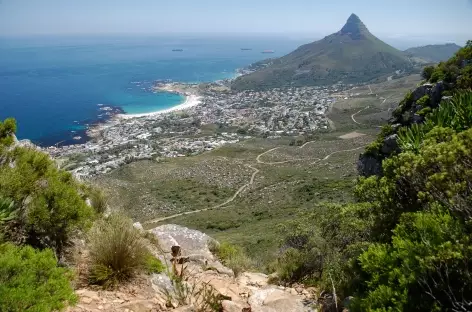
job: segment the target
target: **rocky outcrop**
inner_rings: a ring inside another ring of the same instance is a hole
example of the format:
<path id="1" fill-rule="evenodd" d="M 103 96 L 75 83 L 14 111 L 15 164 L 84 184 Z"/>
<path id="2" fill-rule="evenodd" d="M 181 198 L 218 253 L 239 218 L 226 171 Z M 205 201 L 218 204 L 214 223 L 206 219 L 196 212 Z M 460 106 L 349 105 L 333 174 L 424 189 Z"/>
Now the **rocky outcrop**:
<path id="1" fill-rule="evenodd" d="M 407 96 L 394 113 L 394 115 L 390 123 L 392 125 L 392 132 L 379 139 L 381 141 L 377 149 L 371 149 L 360 155 L 358 162 L 358 173 L 363 176 L 382 175 L 382 161 L 390 156 L 400 152 L 400 149 L 397 142 L 398 136 L 397 132 L 400 126 L 409 126 L 416 123 L 423 123 L 425 119 L 419 112 L 426 107 L 433 109 L 438 107 L 443 99 L 447 101 L 448 97 L 443 96 L 444 91 L 450 90 L 452 86 L 441 81 L 434 84 L 430 83 L 426 83 L 413 90 L 410 96 Z M 428 100 L 424 102 L 425 95 Z"/>
<path id="2" fill-rule="evenodd" d="M 218 242 L 201 232 L 176 225 L 169 224 L 157 227 L 149 231 L 159 240 L 159 247 L 150 250 L 168 265 L 169 272 L 173 271 L 172 260 L 176 263 L 177 274 L 183 279 L 174 279 L 167 271 L 159 274 L 143 275 L 128 284 L 112 291 L 108 291 L 97 289 L 81 289 L 77 291 L 79 298 L 79 304 L 67 311 L 74 312 L 82 311 L 92 312 L 103 311 L 142 312 L 165 311 L 216 311 L 208 307 L 207 301 L 218 299 L 222 312 L 295 312 L 316 311 L 317 296 L 314 288 L 306 288 L 300 285 L 292 288 L 269 284 L 269 276 L 261 273 L 244 272 L 235 278 L 233 271 L 222 265 L 212 253 L 210 247 L 217 246 Z M 142 228 L 139 223 L 134 223 L 135 228 Z"/>

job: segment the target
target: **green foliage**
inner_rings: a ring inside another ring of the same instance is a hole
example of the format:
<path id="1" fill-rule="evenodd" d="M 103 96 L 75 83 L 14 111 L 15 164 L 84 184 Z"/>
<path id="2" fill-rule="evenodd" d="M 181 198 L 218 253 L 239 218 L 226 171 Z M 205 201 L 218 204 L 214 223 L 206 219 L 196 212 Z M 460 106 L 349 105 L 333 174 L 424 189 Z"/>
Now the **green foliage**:
<path id="1" fill-rule="evenodd" d="M 12 144 L 14 140 L 14 135 L 16 131 L 17 128 L 15 119 L 11 118 L 8 118 L 3 121 L 4 122 L 0 121 L 0 148 L 2 146 L 1 145 L 8 146 Z"/>
<path id="2" fill-rule="evenodd" d="M 15 206 L 13 201 L 11 200 L 0 196 L 0 226 L 1 226 L 5 223 L 14 220 L 18 215 L 18 210 Z"/>
<path id="3" fill-rule="evenodd" d="M 427 66 L 423 69 L 422 76 L 423 78 L 427 80 L 431 80 L 430 79 L 434 71 L 434 67 L 432 66 Z"/>
<path id="4" fill-rule="evenodd" d="M 18 223 L 14 232 L 8 233 L 10 239 L 22 243 L 27 243 L 40 248 L 49 247 L 54 249 L 58 255 L 62 252 L 64 247 L 68 242 L 71 232 L 86 228 L 93 214 L 92 209 L 86 205 L 79 191 L 79 185 L 73 178 L 71 174 L 58 169 L 53 161 L 45 154 L 34 149 L 17 147 L 11 150 L 0 150 L 1 157 L 0 166 L 0 188 L 2 195 L 13 200 L 18 205 L 16 214 L 22 217 L 14 220 Z M 6 120 L 2 125 L 12 129 L 15 122 Z M 25 236 L 19 238 L 19 233 Z"/>
<path id="5" fill-rule="evenodd" d="M 76 303 L 77 299 L 70 284 L 73 275 L 66 269 L 57 267 L 57 263 L 53 252 L 49 250 L 38 251 L 28 246 L 24 247 L 18 247 L 11 244 L 4 244 L 0 246 L 0 311 L 11 312 L 29 311 L 36 312 L 46 312 L 63 310 L 67 304 L 72 304 Z"/>
<path id="6" fill-rule="evenodd" d="M 217 246 L 212 246 L 215 250 L 217 256 L 222 262 L 226 266 L 233 270 L 234 274 L 237 276 L 241 273 L 248 270 L 254 266 L 250 258 L 246 255 L 244 251 L 241 247 L 237 246 L 225 242 Z"/>
<path id="7" fill-rule="evenodd" d="M 430 97 L 427 95 L 424 96 L 417 101 L 416 104 L 422 106 L 422 107 L 426 107 L 429 106 L 430 101 Z"/>
<path id="8" fill-rule="evenodd" d="M 420 148 L 424 138 L 425 134 L 425 127 L 421 124 L 414 124 L 409 127 L 405 127 L 400 129 L 398 133 L 398 142 L 400 146 L 403 151 L 407 151 L 411 150 L 415 152 L 418 152 Z"/>
<path id="9" fill-rule="evenodd" d="M 130 279 L 138 272 L 145 269 L 156 269 L 157 265 L 155 261 L 149 264 L 149 253 L 146 247 L 141 234 L 133 225 L 132 221 L 124 216 L 113 214 L 107 218 L 96 221 L 89 234 L 90 245 L 90 254 L 92 263 L 90 273 L 90 282 L 109 287 L 115 286 L 119 283 Z"/>
<path id="10" fill-rule="evenodd" d="M 445 212 L 430 213 L 418 212 L 403 215 L 398 225 L 395 229 L 391 244 L 374 244 L 364 253 L 359 258 L 363 271 L 367 274 L 367 288 L 364 296 L 355 306 L 352 311 L 455 311 L 466 310 L 472 299 L 472 276 L 469 270 L 472 259 L 472 248 L 469 235 L 464 235 L 467 231 L 463 224 Z"/>
<path id="11" fill-rule="evenodd" d="M 157 258 L 154 256 L 150 254 L 146 257 L 145 266 L 145 271 L 150 274 L 155 273 L 157 274 L 158 273 L 164 272 L 166 268 L 162 262 Z"/>

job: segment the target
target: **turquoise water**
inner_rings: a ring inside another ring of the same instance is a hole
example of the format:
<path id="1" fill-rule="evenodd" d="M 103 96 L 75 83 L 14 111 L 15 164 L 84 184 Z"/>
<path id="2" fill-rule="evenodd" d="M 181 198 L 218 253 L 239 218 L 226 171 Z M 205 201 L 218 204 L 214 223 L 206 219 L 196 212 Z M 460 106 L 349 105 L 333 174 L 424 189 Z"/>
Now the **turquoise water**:
<path id="1" fill-rule="evenodd" d="M 150 89 L 156 81 L 199 82 L 213 81 L 233 77 L 236 69 L 269 56 L 259 53 L 268 48 L 276 51 L 271 57 L 285 54 L 297 47 L 301 42 L 279 38 L 206 38 L 134 37 L 35 37 L 33 38 L 0 38 L 0 118 L 15 117 L 18 121 L 18 135 L 19 139 L 28 138 L 41 145 L 48 146 L 60 142 L 64 144 L 78 143 L 71 139 L 79 134 L 85 140 L 84 130 L 90 125 L 104 121 L 109 117 L 103 107 L 110 107 L 116 112 L 123 112 L 131 114 L 151 112 L 169 108 L 183 102 L 183 97 L 176 94 L 161 92 L 155 93 Z M 252 47 L 252 51 L 241 51 L 240 47 Z M 183 49 L 183 52 L 171 52 L 176 48 Z"/>

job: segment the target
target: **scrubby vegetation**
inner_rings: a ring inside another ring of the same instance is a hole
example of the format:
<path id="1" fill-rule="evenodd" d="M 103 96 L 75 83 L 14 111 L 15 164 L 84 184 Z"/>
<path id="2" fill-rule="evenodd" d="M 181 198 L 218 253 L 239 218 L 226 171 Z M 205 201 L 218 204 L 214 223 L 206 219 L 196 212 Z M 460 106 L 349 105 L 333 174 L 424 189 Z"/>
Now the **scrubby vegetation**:
<path id="1" fill-rule="evenodd" d="M 126 217 L 118 214 L 114 214 L 96 222 L 90 232 L 89 238 L 90 242 L 90 254 L 92 262 L 90 272 L 90 279 L 92 283 L 96 283 L 108 287 L 114 286 L 121 282 L 128 280 L 141 271 L 163 271 L 162 264 L 159 265 L 157 259 L 152 259 L 146 246 L 140 231 L 134 227 L 132 221 Z"/>
<path id="2" fill-rule="evenodd" d="M 44 312 L 57 311 L 62 309 L 69 304 L 75 303 L 77 299 L 70 284 L 72 277 L 71 272 L 66 269 L 57 267 L 57 262 L 52 251 L 48 249 L 41 251 L 36 250 L 29 246 L 21 247 L 17 247 L 10 243 L 0 244 L 0 311 L 9 312 L 31 311 L 38 312 Z"/>
<path id="3" fill-rule="evenodd" d="M 472 41 L 448 62 L 426 70 L 424 75 L 432 80 L 438 75 L 453 84 L 454 97 L 431 109 L 422 122 L 403 126 L 398 131 L 399 151 L 389 155 L 383 160 L 381 177 L 376 175 L 359 179 L 355 191 L 356 203 L 336 205 L 325 204 L 310 210 L 302 211 L 300 217 L 285 225 L 287 234 L 282 244 L 283 252 L 275 264 L 281 279 L 288 282 L 298 281 L 316 283 L 330 292 L 334 286 L 340 298 L 352 295 L 350 311 L 469 311 L 472 305 L 472 276 L 470 270 L 472 263 L 472 229 L 470 225 L 472 214 L 472 127 L 472 94 L 467 76 L 472 65 Z M 385 129 L 373 145 L 380 145 L 391 129 Z M 422 97 L 416 102 L 426 106 L 430 99 Z M 410 93 L 405 99 L 404 104 L 412 100 Z"/>
<path id="4" fill-rule="evenodd" d="M 224 265 L 233 270 L 236 277 L 241 273 L 250 269 L 254 266 L 250 258 L 246 254 L 244 250 L 239 246 L 233 245 L 225 242 L 218 245 L 213 246 L 212 250 L 221 261 Z"/>

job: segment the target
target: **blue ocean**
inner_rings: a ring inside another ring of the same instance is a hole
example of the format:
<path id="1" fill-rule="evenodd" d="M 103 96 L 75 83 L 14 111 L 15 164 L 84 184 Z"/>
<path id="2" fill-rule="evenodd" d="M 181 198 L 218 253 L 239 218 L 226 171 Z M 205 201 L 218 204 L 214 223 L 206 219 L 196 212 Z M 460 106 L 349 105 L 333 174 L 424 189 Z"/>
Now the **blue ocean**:
<path id="1" fill-rule="evenodd" d="M 87 126 L 107 120 L 102 108 L 109 107 L 130 114 L 151 112 L 172 107 L 181 103 L 184 99 L 179 95 L 165 92 L 155 93 L 150 90 L 155 81 L 165 80 L 181 82 L 209 82 L 233 77 L 237 69 L 264 58 L 280 56 L 289 52 L 302 43 L 300 41 L 283 38 L 240 38 L 194 37 L 180 38 L 145 36 L 131 37 L 51 37 L 42 36 L 27 38 L 0 38 L 0 119 L 15 117 L 18 122 L 18 138 L 29 139 L 42 146 L 79 143 L 72 138 L 83 134 Z M 261 54 L 266 49 L 275 50 L 274 54 Z M 241 50 L 248 47 L 253 50 Z M 181 52 L 172 51 L 180 48 Z"/>

